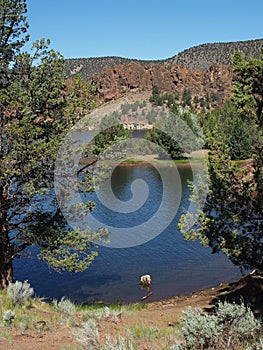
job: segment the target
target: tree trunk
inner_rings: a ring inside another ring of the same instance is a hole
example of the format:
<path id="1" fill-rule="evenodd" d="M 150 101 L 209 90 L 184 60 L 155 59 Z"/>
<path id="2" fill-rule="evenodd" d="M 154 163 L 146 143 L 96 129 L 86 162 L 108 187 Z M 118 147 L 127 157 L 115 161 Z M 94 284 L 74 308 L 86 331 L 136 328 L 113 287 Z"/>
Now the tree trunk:
<path id="1" fill-rule="evenodd" d="M 2 258 L 0 264 L 1 264 L 0 269 L 0 289 L 4 289 L 7 288 L 8 284 L 13 282 L 14 279 L 13 264 L 11 260 L 9 263 L 2 263 Z"/>
<path id="2" fill-rule="evenodd" d="M 9 283 L 13 282 L 14 276 L 12 258 L 12 252 L 11 245 L 9 239 L 9 234 L 7 217 L 7 213 L 5 212 L 0 213 L 0 267 L 0 289 L 6 288 L 7 287 Z"/>
<path id="3" fill-rule="evenodd" d="M 1 231 L 0 242 L 0 289 L 3 289 L 7 287 L 9 283 L 12 283 L 14 279 L 14 275 L 13 264 L 10 252 L 9 240 L 7 245 L 4 239 L 3 241 L 3 234 Z"/>

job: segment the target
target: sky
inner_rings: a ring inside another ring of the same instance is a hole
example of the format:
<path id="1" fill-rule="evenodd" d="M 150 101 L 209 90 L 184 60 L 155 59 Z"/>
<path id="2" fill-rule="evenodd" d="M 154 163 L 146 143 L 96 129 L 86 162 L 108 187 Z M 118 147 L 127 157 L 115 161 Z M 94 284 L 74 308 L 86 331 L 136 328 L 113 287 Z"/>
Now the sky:
<path id="1" fill-rule="evenodd" d="M 263 0 L 223 0 L 217 1 L 209 0 L 164 0 L 160 1 L 154 0 L 27 0 L 29 29 L 29 33 L 31 37 L 31 43 L 37 39 L 44 38 L 49 38 L 53 48 L 60 52 L 65 58 L 115 56 L 139 59 L 145 59 L 152 60 L 169 58 L 180 52 L 193 46 L 206 43 L 239 41 L 263 38 Z"/>

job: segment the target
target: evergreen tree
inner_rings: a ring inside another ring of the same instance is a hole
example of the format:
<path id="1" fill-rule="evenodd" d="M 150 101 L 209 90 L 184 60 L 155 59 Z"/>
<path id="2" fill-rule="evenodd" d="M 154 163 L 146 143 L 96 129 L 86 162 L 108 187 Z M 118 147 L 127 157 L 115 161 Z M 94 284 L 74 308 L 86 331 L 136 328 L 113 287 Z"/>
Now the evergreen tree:
<path id="1" fill-rule="evenodd" d="M 253 153 L 252 138 L 248 127 L 244 121 L 240 118 L 231 119 L 231 123 L 228 128 L 226 135 L 226 143 L 229 149 L 229 155 L 232 160 L 243 160 L 247 159 L 251 157 Z"/>
<path id="2" fill-rule="evenodd" d="M 161 96 L 160 95 L 159 90 L 157 86 L 154 86 L 152 90 L 152 96 L 151 96 L 149 101 L 155 106 L 162 106 L 163 104 L 163 100 Z"/>
<path id="3" fill-rule="evenodd" d="M 191 97 L 191 93 L 190 89 L 185 89 L 183 92 L 182 98 L 182 102 L 181 102 L 183 107 L 189 106 L 190 108 L 192 99 Z"/>
<path id="4" fill-rule="evenodd" d="M 145 139 L 150 141 L 160 146 L 163 150 L 164 151 L 159 154 L 159 157 L 164 158 L 162 157 L 167 157 L 167 154 L 171 156 L 172 159 L 180 159 L 184 158 L 183 155 L 183 151 L 176 140 L 173 139 L 170 135 L 154 126 L 153 128 L 148 131 L 145 135 Z"/>
<path id="5" fill-rule="evenodd" d="M 196 124 L 195 126 L 194 116 L 187 112 L 182 113 L 178 110 L 177 106 L 171 105 L 170 108 L 171 112 L 157 118 L 156 125 L 145 134 L 145 138 L 150 141 L 160 146 L 165 151 L 160 154 L 161 157 L 165 153 L 170 155 L 172 159 L 181 159 L 185 158 L 185 153 L 190 153 L 195 150 L 200 149 L 200 138 L 198 134 L 198 128 Z"/>
<path id="6" fill-rule="evenodd" d="M 123 125 L 120 121 L 120 116 L 112 114 L 106 116 L 101 120 L 100 124 L 100 128 L 99 132 L 94 138 L 93 144 L 91 152 L 96 155 L 98 155 L 119 140 L 123 140 L 129 138 L 131 135 L 129 131 L 125 129 Z"/>
<path id="7" fill-rule="evenodd" d="M 256 122 L 261 128 L 263 125 L 263 47 L 262 45 L 260 59 L 256 59 L 250 58 L 249 60 L 245 60 L 244 55 L 240 52 L 236 52 L 233 57 L 233 62 L 234 70 L 236 74 L 236 79 L 233 90 L 232 100 L 238 108 L 239 115 L 248 120 L 252 122 Z"/>
<path id="8" fill-rule="evenodd" d="M 196 213 L 186 213 L 181 217 L 179 227 L 186 239 L 198 239 L 205 245 L 211 246 L 214 252 L 222 251 L 236 264 L 245 268 L 254 268 L 263 271 L 263 148 L 262 125 L 262 99 L 263 83 L 262 79 L 263 61 L 263 54 L 258 61 L 254 59 L 245 60 L 239 52 L 234 55 L 234 69 L 237 75 L 231 99 L 237 109 L 239 120 L 249 122 L 253 133 L 254 147 L 253 163 L 249 166 L 238 167 L 231 159 L 229 155 L 229 149 L 216 128 L 210 138 L 209 171 L 208 182 L 209 188 L 204 207 L 201 207 L 202 197 L 206 195 L 207 185 L 200 180 L 200 186 L 196 187 L 192 185 L 193 193 L 191 199 L 196 205 L 198 209 Z M 191 226 L 194 221 L 196 226 Z"/>
<path id="9" fill-rule="evenodd" d="M 215 131 L 217 131 L 217 136 L 215 136 L 228 146 L 228 150 L 231 160 L 242 160 L 247 159 L 252 157 L 254 149 L 253 145 L 257 139 L 257 135 L 255 134 L 255 130 L 252 122 L 250 122 L 239 115 L 238 109 L 232 101 L 228 101 L 222 108 L 217 108 L 207 115 L 206 119 L 204 119 L 205 131 L 208 145 L 210 139 L 214 137 Z"/>
<path id="10" fill-rule="evenodd" d="M 88 113 L 94 106 L 95 97 L 91 87 L 88 95 L 82 98 L 78 96 L 75 88 L 66 87 L 64 77 L 64 61 L 62 56 L 54 50 L 48 49 L 48 42 L 42 39 L 33 44 L 33 53 L 21 52 L 21 49 L 28 38 L 26 32 L 28 25 L 26 21 L 26 0 L 0 0 L 0 16 L 1 20 L 0 33 L 1 50 L 0 55 L 0 82 L 1 86 L 0 105 L 0 121 L 1 125 L 0 136 L 0 287 L 4 288 L 14 279 L 13 260 L 21 255 L 24 249 L 35 243 L 39 246 L 39 257 L 58 270 L 65 270 L 76 271 L 85 269 L 91 262 L 97 253 L 91 249 L 94 247 L 88 229 L 86 235 L 81 232 L 74 231 L 67 226 L 54 195 L 54 165 L 57 151 L 64 134 L 68 127 L 82 116 Z"/>

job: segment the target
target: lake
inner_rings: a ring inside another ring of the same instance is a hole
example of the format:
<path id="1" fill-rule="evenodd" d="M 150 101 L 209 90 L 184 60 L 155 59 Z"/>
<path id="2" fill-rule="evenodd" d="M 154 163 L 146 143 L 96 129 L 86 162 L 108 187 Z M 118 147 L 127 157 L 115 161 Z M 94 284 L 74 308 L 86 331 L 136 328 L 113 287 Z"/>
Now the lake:
<path id="1" fill-rule="evenodd" d="M 177 227 L 179 217 L 188 204 L 190 191 L 187 186 L 187 180 L 192 178 L 192 172 L 190 167 L 178 164 L 177 169 L 181 182 L 181 199 L 171 194 L 164 214 L 158 219 L 161 225 L 167 218 L 177 205 L 178 207 L 175 217 L 170 223 L 160 234 L 151 236 L 151 229 L 145 234 L 149 234 L 148 241 L 142 244 L 123 248 L 111 248 L 101 245 L 98 250 L 99 254 L 89 269 L 80 273 L 56 273 L 36 258 L 37 248 L 31 249 L 31 257 L 15 260 L 15 278 L 19 280 L 28 279 L 38 296 L 53 297 L 58 299 L 65 296 L 79 302 L 94 301 L 117 302 L 137 302 L 146 294 L 139 285 L 140 276 L 144 274 L 151 274 L 153 283 L 153 294 L 148 301 L 171 297 L 209 287 L 238 278 L 240 274 L 239 270 L 222 254 L 211 255 L 211 249 L 202 247 L 198 242 L 186 242 L 183 238 Z M 131 184 L 138 178 L 148 183 L 149 193 L 146 200 L 139 209 L 128 213 L 122 212 L 116 208 L 112 211 L 98 199 L 107 198 L 109 190 L 107 186 L 100 189 L 99 197 L 95 194 L 84 196 L 83 200 L 93 199 L 98 203 L 93 216 L 108 225 L 120 228 L 138 227 L 149 220 L 158 210 L 164 190 L 160 176 L 154 167 L 148 164 L 141 166 L 118 166 L 114 171 L 111 181 L 112 191 L 123 204 L 132 198 Z M 172 170 L 168 167 L 164 168 L 172 194 L 175 189 L 173 176 L 168 177 Z M 153 232 L 156 227 L 152 227 Z"/>

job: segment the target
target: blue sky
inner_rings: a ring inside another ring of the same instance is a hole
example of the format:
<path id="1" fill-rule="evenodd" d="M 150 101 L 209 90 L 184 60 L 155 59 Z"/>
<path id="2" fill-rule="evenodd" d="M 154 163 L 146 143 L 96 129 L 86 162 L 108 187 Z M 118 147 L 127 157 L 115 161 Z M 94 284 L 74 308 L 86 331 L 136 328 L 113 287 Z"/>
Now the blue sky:
<path id="1" fill-rule="evenodd" d="M 33 41 L 42 37 L 51 39 L 52 47 L 61 52 L 65 58 L 84 57 L 118 56 L 141 59 L 157 59 L 168 58 L 185 49 L 204 43 L 235 41 L 263 38 L 263 0 L 220 1 L 206 0 L 201 1 L 189 0 L 164 0 L 160 1 L 154 0 L 98 0 L 27 0 L 28 10 L 28 19 L 30 26 L 29 32 Z"/>

